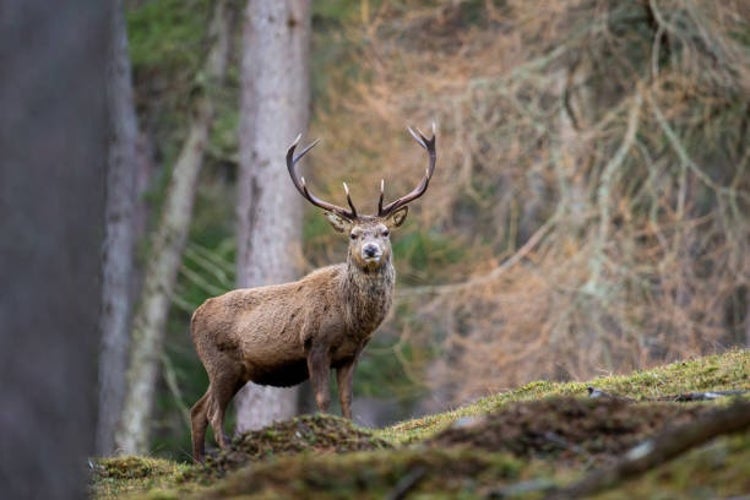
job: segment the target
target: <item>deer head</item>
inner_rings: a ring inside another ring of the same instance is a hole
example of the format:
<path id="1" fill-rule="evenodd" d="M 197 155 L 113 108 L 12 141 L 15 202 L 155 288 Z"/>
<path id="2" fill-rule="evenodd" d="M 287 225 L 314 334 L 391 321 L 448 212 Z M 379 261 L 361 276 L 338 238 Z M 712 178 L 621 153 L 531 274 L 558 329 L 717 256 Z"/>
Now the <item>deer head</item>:
<path id="1" fill-rule="evenodd" d="M 385 182 L 381 180 L 377 215 L 359 215 L 351 197 L 347 184 L 343 183 L 349 209 L 325 201 L 314 195 L 308 188 L 304 177 L 299 175 L 296 166 L 300 159 L 317 144 L 317 140 L 305 147 L 295 156 L 295 151 L 301 139 L 301 133 L 287 151 L 286 160 L 289 173 L 295 186 L 302 196 L 312 204 L 324 210 L 326 217 L 336 231 L 350 234 L 349 257 L 359 268 L 368 271 L 374 270 L 391 261 L 390 230 L 400 226 L 406 218 L 408 210 L 408 204 L 422 196 L 426 191 L 435 168 L 436 159 L 435 138 L 435 124 L 433 123 L 432 137 L 428 139 L 417 129 L 407 128 L 419 145 L 427 151 L 430 160 L 424 176 L 419 183 L 412 191 L 384 206 L 384 194 Z"/>

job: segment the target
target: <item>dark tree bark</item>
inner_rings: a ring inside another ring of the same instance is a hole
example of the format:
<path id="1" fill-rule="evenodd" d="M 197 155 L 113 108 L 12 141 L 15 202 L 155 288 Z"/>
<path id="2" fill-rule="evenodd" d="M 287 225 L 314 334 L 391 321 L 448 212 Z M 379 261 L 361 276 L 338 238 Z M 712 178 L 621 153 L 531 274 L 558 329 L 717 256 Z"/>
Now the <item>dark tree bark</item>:
<path id="1" fill-rule="evenodd" d="M 238 286 L 251 287 L 294 280 L 298 274 L 296 262 L 301 240 L 302 200 L 295 190 L 284 165 L 284 156 L 287 148 L 298 134 L 306 129 L 309 117 L 309 48 L 311 27 L 310 0 L 281 1 L 249 0 L 246 7 L 243 42 L 240 138 L 240 166 L 238 206 Z M 297 389 L 277 389 L 249 384 L 237 395 L 237 431 L 261 427 L 273 421 L 290 417 L 297 413 Z"/>
<path id="2" fill-rule="evenodd" d="M 174 286 L 190 224 L 197 182 L 215 113 L 212 94 L 223 82 L 228 62 L 230 43 L 231 12 L 225 0 L 217 0 L 209 32 L 211 47 L 204 67 L 205 83 L 193 96 L 192 117 L 188 135 L 173 170 L 159 225 L 155 231 L 145 275 L 141 299 L 134 318 L 125 398 L 121 423 L 115 435 L 117 451 L 124 454 L 141 454 L 147 452 L 156 381 L 163 350 L 164 331 Z"/>
<path id="3" fill-rule="evenodd" d="M 122 0 L 116 0 L 114 4 L 112 27 L 113 44 L 110 56 L 107 97 L 110 109 L 111 134 L 108 166 L 103 276 L 102 341 L 100 349 L 99 384 L 99 414 L 96 437 L 96 455 L 111 455 L 114 451 L 114 434 L 122 412 L 130 334 L 136 229 L 135 215 L 137 199 L 136 189 L 138 126 L 135 111 L 125 18 Z"/>
<path id="4" fill-rule="evenodd" d="M 83 499 L 86 495 L 86 458 L 93 452 L 96 403 L 96 354 L 100 337 L 99 324 L 101 300 L 101 249 L 103 238 L 105 170 L 107 154 L 106 73 L 110 35 L 111 3 L 98 0 L 59 0 L 52 9 L 48 0 L 7 0 L 0 5 L 0 156 L 0 427 L 0 482 L 3 498 Z"/>

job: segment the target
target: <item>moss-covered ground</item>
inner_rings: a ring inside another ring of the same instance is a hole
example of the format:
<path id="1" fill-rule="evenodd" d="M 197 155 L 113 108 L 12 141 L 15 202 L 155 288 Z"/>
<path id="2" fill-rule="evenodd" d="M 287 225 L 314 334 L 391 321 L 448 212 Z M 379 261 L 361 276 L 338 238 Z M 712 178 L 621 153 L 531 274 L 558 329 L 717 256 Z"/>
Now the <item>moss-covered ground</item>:
<path id="1" fill-rule="evenodd" d="M 501 497 L 542 498 L 545 486 L 570 484 L 588 471 L 613 464 L 635 446 L 669 428 L 690 422 L 740 398 L 750 398 L 750 350 L 745 349 L 676 363 L 624 376 L 601 377 L 584 383 L 535 382 L 514 390 L 484 398 L 469 406 L 375 430 L 360 428 L 341 418 L 327 415 L 304 416 L 235 438 L 230 449 L 210 456 L 203 465 L 184 464 L 145 457 L 122 457 L 94 460 L 91 487 L 94 498 L 190 498 L 242 498 L 468 498 Z M 599 498 L 687 498 L 715 498 L 750 495 L 750 429 L 740 433 L 715 439 L 641 476 L 598 495 Z M 700 401 L 705 391 L 728 394 Z M 589 386 L 606 395 L 589 398 Z"/>

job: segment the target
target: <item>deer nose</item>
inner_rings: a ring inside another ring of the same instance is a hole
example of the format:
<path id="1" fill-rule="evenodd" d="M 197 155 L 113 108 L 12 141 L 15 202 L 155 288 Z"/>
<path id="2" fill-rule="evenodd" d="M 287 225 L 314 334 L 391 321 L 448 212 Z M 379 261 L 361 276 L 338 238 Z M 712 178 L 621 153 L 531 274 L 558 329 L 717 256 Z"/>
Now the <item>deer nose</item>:
<path id="1" fill-rule="evenodd" d="M 376 244 L 370 243 L 363 246 L 362 252 L 365 258 L 374 258 L 379 257 L 380 253 L 380 248 Z"/>

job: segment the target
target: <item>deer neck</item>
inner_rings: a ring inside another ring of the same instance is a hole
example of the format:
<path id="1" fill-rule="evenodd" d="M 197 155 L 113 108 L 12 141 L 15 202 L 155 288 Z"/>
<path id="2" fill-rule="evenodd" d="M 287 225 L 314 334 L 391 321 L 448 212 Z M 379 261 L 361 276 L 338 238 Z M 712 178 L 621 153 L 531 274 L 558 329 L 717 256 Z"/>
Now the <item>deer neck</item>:
<path id="1" fill-rule="evenodd" d="M 369 337 L 385 318 L 391 305 L 395 286 L 395 270 L 390 257 L 377 269 L 366 270 L 357 266 L 350 258 L 346 265 L 346 272 L 342 287 L 348 326 L 350 334 L 365 337 Z"/>

